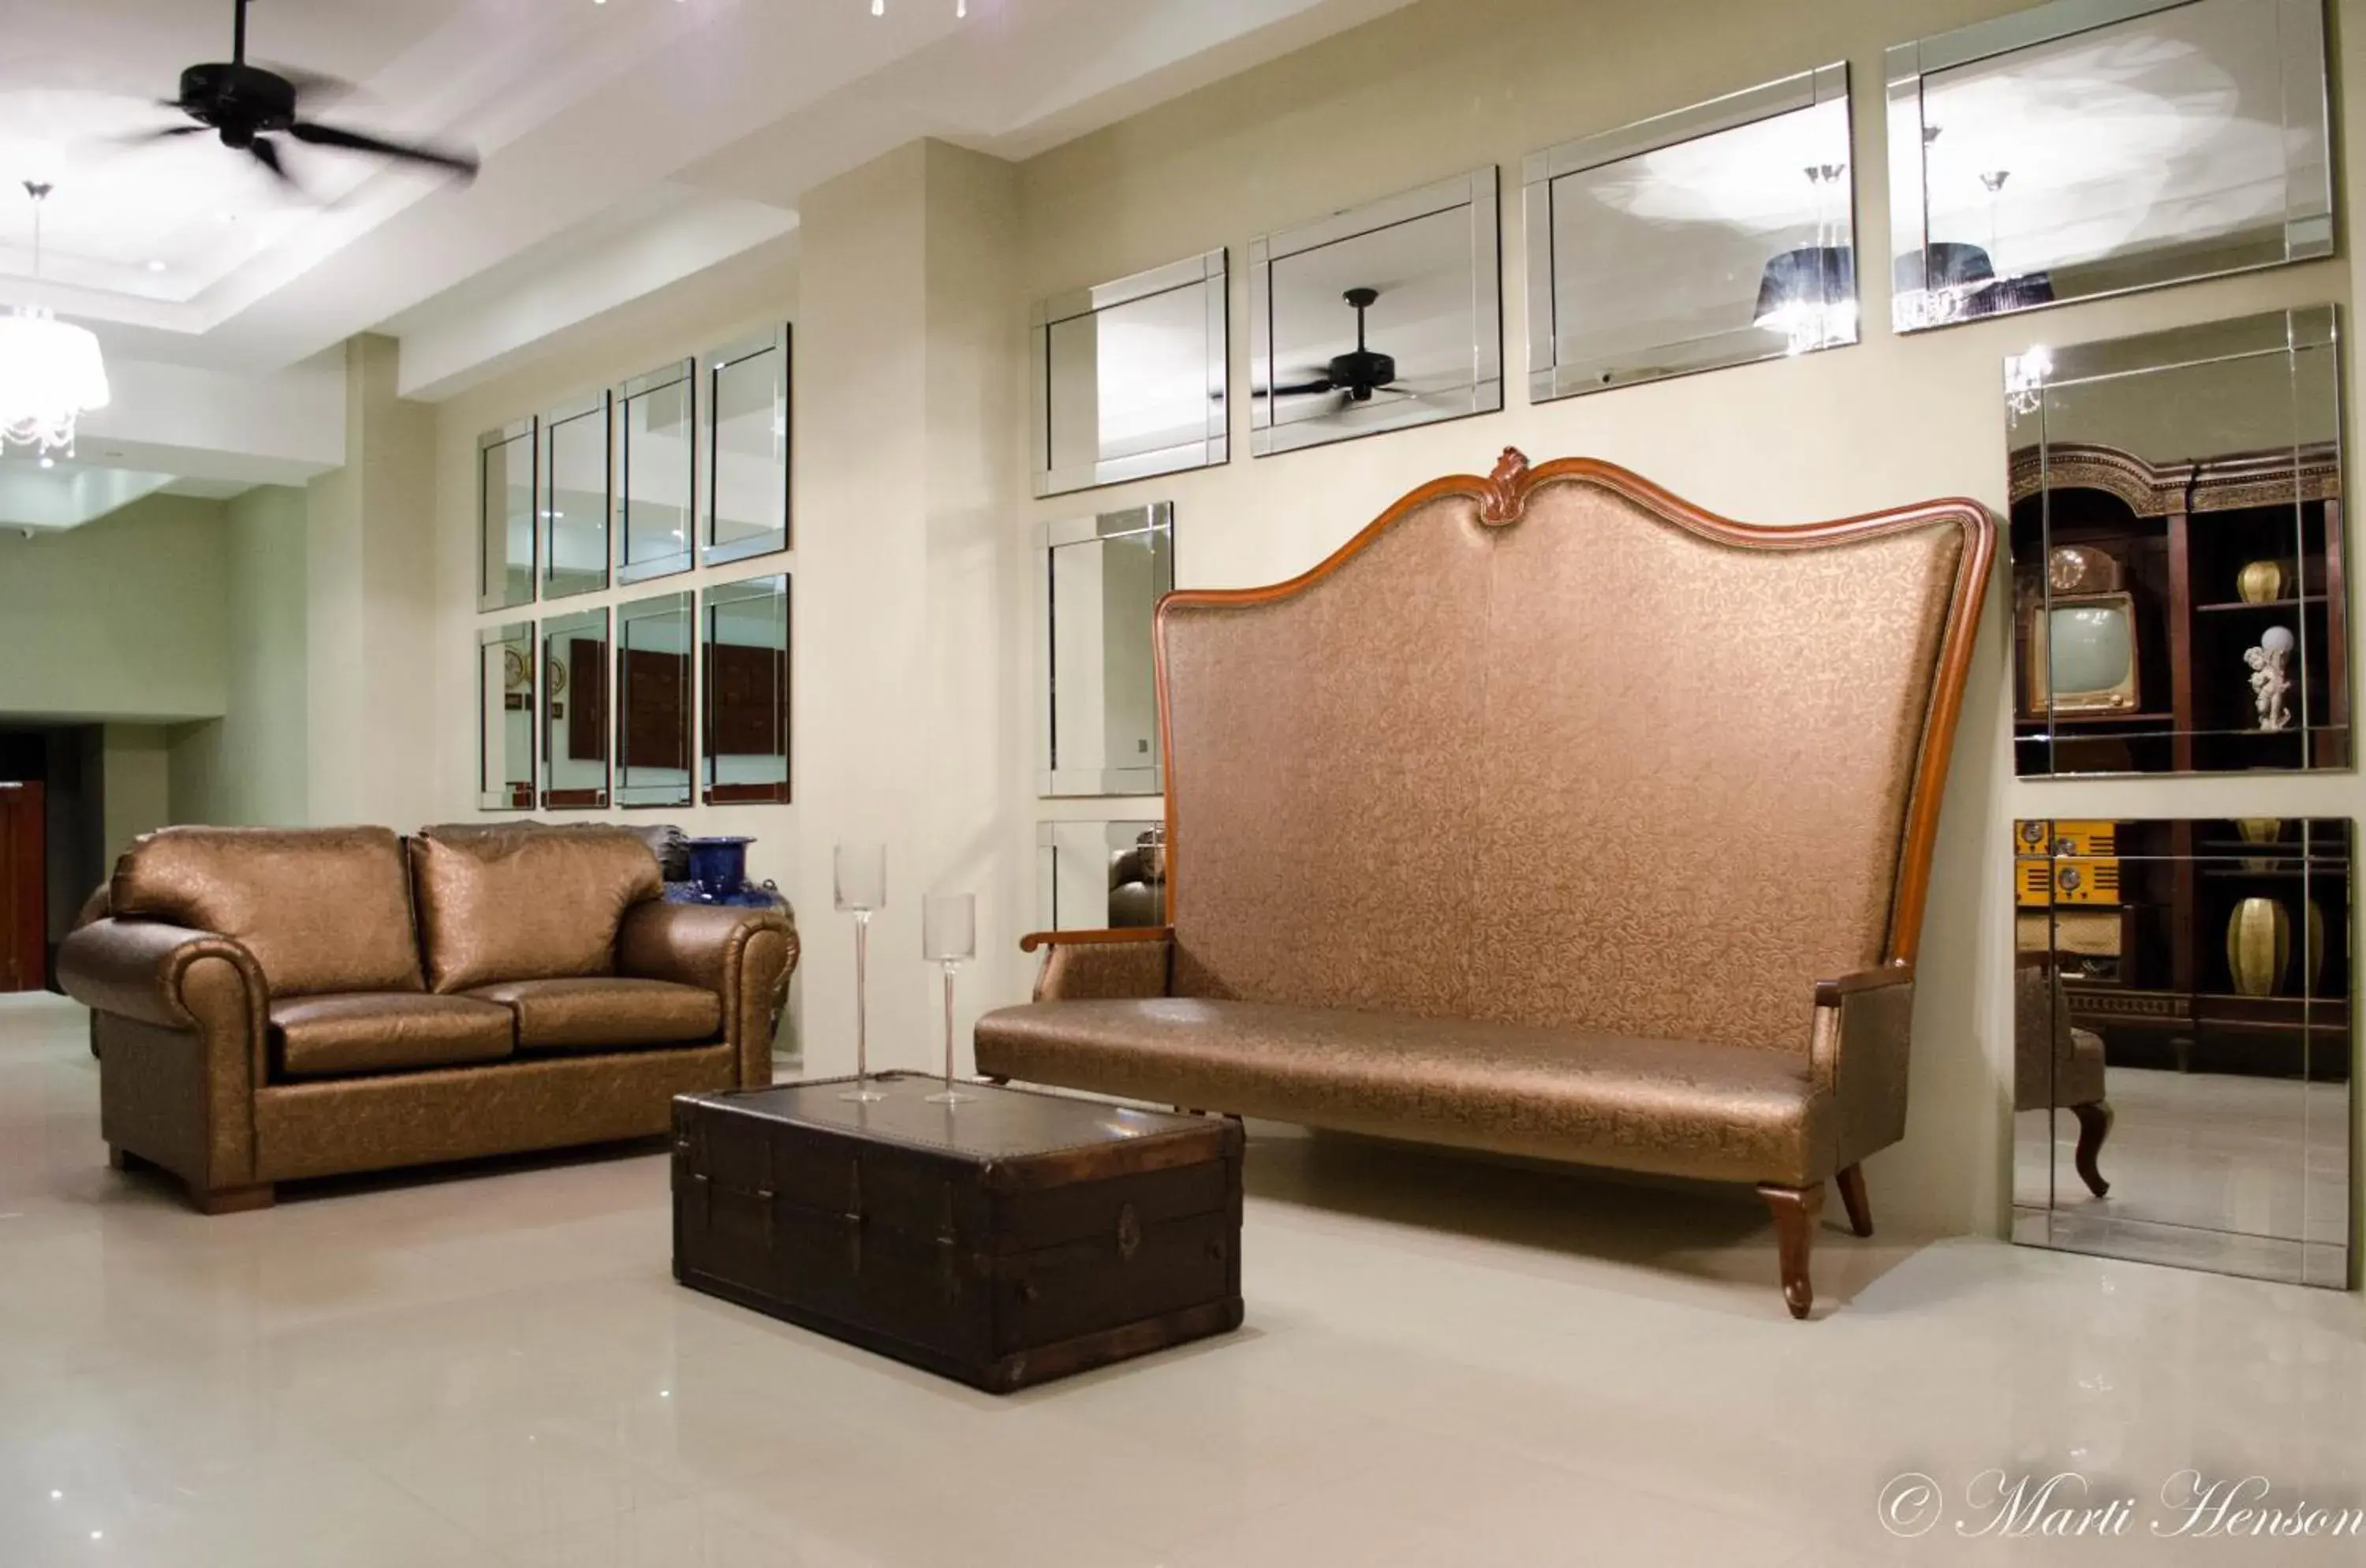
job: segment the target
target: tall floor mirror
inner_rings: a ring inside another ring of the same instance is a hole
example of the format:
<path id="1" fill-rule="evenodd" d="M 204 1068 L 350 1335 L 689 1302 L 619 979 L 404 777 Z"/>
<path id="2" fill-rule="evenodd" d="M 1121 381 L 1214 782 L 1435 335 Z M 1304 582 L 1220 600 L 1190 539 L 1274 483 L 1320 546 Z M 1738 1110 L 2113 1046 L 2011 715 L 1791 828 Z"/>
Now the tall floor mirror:
<path id="1" fill-rule="evenodd" d="M 2013 1236 L 2022 1243 L 2337 1289 L 2346 1288 L 2349 1274 L 2352 1044 L 2352 825 L 2344 819 L 2251 818 L 2236 819 L 2034 819 L 2016 824 Z"/>

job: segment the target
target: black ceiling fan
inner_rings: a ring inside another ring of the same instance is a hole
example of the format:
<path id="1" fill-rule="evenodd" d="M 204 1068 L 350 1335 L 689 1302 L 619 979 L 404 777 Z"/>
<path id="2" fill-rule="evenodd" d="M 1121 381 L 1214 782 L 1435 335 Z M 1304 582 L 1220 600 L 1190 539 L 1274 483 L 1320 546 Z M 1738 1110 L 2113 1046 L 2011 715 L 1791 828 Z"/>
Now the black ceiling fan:
<path id="1" fill-rule="evenodd" d="M 303 143 L 344 149 L 437 166 L 468 177 L 478 172 L 478 159 L 469 152 L 392 142 L 372 135 L 298 118 L 303 96 L 336 85 L 330 78 L 273 70 L 247 62 L 245 54 L 248 0 L 235 0 L 232 60 L 190 66 L 181 73 L 178 97 L 162 103 L 186 114 L 196 123 L 162 129 L 138 140 L 157 140 L 213 130 L 225 146 L 246 152 L 280 180 L 293 184 L 273 137 L 280 133 Z"/>
<path id="2" fill-rule="evenodd" d="M 1273 387 L 1274 397 L 1307 396 L 1333 392 L 1342 393 L 1342 404 L 1369 402 L 1377 390 L 1413 392 L 1413 388 L 1398 385 L 1396 363 L 1392 355 L 1368 348 L 1366 337 L 1366 312 L 1380 299 L 1379 290 L 1366 286 L 1346 289 L 1343 299 L 1357 313 L 1357 348 L 1329 359 L 1322 373 L 1311 379 Z"/>

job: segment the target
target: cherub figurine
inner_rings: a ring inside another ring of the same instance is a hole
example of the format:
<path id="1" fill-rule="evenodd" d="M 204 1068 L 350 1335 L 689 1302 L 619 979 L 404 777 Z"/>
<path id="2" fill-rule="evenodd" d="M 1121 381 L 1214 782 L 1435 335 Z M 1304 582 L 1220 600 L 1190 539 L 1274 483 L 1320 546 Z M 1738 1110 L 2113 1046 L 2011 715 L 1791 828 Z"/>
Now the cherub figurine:
<path id="1" fill-rule="evenodd" d="M 2245 661 L 2253 672 L 2249 678 L 2259 719 L 2259 728 L 2264 731 L 2282 731 L 2293 726 L 2293 716 L 2283 702 L 2292 683 L 2286 672 L 2288 660 L 2296 642 L 2291 630 L 2282 626 L 2270 626 L 2262 636 L 2260 645 L 2246 650 Z"/>

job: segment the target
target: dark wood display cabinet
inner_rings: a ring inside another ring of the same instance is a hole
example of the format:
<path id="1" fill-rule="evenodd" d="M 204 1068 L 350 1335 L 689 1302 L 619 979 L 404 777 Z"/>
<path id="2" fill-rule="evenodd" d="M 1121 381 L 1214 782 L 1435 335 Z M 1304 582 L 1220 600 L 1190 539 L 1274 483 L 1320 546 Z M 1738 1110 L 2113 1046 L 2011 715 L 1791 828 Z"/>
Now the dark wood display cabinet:
<path id="1" fill-rule="evenodd" d="M 2075 1026 L 2101 1034 L 2110 1066 L 2161 1067 L 2331 1082 L 2348 1080 L 2351 1058 L 2351 830 L 2346 820 L 2290 818 L 2248 821 L 2160 819 L 2061 826 L 2109 830 L 2114 853 L 2109 861 L 2056 858 L 2053 866 L 2112 867 L 2117 901 L 2034 908 L 2023 896 L 2022 947 L 2053 952 Z M 2229 950 L 2229 928 L 2246 899 L 2265 899 L 2282 907 L 2289 953 L 2262 993 L 2259 974 L 2238 979 Z M 2045 880 L 2023 863 L 2022 886 Z"/>
<path id="2" fill-rule="evenodd" d="M 2016 763 L 2019 773 L 2213 772 L 2344 767 L 2350 763 L 2349 664 L 2338 453 L 2330 445 L 2243 454 L 2158 466 L 2115 447 L 2055 443 L 2015 452 L 2011 469 L 2012 557 L 2015 562 Z M 2130 603 L 2135 647 L 2134 691 L 2116 704 L 2047 710 L 2043 685 L 2034 682 L 2033 611 L 2045 598 L 2045 573 L 2062 547 L 2082 547 L 2116 570 Z M 2259 728 L 2244 653 L 2277 625 L 2296 636 L 2290 674 L 2293 728 L 2274 731 Z M 2256 571 L 2246 595 L 2245 569 L 2268 561 L 2274 570 Z"/>

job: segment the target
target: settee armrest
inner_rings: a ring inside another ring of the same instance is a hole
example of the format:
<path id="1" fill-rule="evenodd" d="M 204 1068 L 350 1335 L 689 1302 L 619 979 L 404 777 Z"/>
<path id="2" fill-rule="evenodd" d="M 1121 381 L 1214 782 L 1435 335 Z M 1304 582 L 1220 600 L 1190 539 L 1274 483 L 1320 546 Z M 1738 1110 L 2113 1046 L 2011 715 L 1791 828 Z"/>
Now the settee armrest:
<path id="1" fill-rule="evenodd" d="M 768 1086 L 772 1080 L 772 1043 L 801 949 L 794 917 L 783 908 L 681 904 L 651 898 L 628 908 L 619 927 L 616 948 L 617 972 L 624 976 L 663 980 L 714 991 L 722 1001 L 725 1040 L 736 1048 L 743 1087 Z"/>
<path id="2" fill-rule="evenodd" d="M 1020 939 L 1021 952 L 1046 950 L 1032 995 L 1035 1001 L 1153 998 L 1169 994 L 1173 928 L 1164 926 L 1032 932 Z"/>
<path id="3" fill-rule="evenodd" d="M 202 960 L 220 960 L 237 973 L 242 1010 L 258 1019 L 268 998 L 265 978 L 250 950 L 231 937 L 163 922 L 101 917 L 73 931 L 61 946 L 58 963 L 60 983 L 66 993 L 96 1011 L 126 1017 L 158 1028 L 180 1031 L 200 1028 L 205 1021 L 189 993 L 191 969 Z"/>
<path id="4" fill-rule="evenodd" d="M 1835 1100 L 1833 1167 L 1842 1170 L 1904 1135 L 1915 971 L 1910 964 L 1890 964 L 1816 982 L 1809 1062 L 1814 1083 Z"/>

